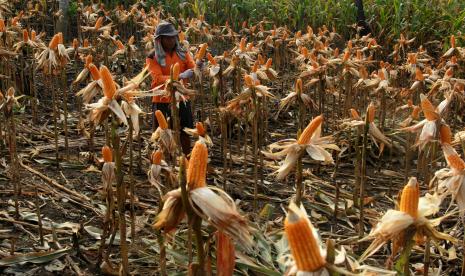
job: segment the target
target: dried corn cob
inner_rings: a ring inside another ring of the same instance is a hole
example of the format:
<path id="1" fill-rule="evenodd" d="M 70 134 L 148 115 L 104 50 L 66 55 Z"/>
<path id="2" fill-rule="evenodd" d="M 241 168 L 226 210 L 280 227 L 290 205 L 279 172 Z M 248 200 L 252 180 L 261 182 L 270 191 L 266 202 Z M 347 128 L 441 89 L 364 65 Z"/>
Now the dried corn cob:
<path id="1" fill-rule="evenodd" d="M 156 110 L 155 114 L 158 124 L 159 127 L 163 130 L 167 129 L 168 128 L 168 124 L 165 117 L 161 111 L 160 110 Z"/>
<path id="2" fill-rule="evenodd" d="M 110 147 L 105 145 L 105 146 L 102 147 L 102 152 L 103 158 L 105 163 L 112 162 L 112 151 Z"/>
<path id="3" fill-rule="evenodd" d="M 404 212 L 408 214 L 414 218 L 417 218 L 418 214 L 419 192 L 419 185 L 416 178 L 415 177 L 411 177 L 408 182 L 403 189 L 399 205 L 400 211 Z"/>
<path id="4" fill-rule="evenodd" d="M 158 150 L 154 152 L 153 151 L 151 158 L 152 164 L 156 165 L 160 165 L 161 163 L 162 158 L 163 160 L 163 155 L 162 151 Z"/>
<path id="5" fill-rule="evenodd" d="M 100 69 L 100 77 L 102 78 L 103 88 L 103 92 L 106 98 L 110 99 L 114 99 L 113 98 L 116 92 L 116 86 L 114 82 L 111 74 L 109 70 L 106 66 L 102 65 Z"/>
<path id="6" fill-rule="evenodd" d="M 187 171 L 187 184 L 190 190 L 194 190 L 194 189 L 206 186 L 206 175 L 208 156 L 208 150 L 205 144 L 201 141 L 197 141 L 192 151 Z"/>
<path id="7" fill-rule="evenodd" d="M 318 127 L 322 124 L 323 120 L 323 115 L 318 115 L 320 116 L 315 117 L 307 126 L 301 134 L 299 138 L 297 143 L 301 145 L 306 144 L 309 142 L 312 136 Z"/>
<path id="8" fill-rule="evenodd" d="M 285 221 L 285 232 L 288 240 L 292 255 L 296 263 L 297 269 L 304 272 L 314 272 L 320 269 L 325 265 L 325 261 L 321 254 L 317 241 L 314 236 L 309 222 L 303 217 L 294 211 L 291 207 Z M 298 210 L 297 206 L 294 208 Z"/>

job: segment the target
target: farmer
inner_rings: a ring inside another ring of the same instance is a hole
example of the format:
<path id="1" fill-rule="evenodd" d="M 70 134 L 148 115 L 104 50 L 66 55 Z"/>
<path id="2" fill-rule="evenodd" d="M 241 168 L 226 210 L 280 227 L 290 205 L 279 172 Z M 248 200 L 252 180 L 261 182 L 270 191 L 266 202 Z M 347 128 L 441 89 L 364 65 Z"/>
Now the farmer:
<path id="1" fill-rule="evenodd" d="M 184 82 L 193 77 L 195 64 L 193 59 L 189 52 L 182 48 L 179 42 L 178 33 L 173 24 L 166 22 L 161 22 L 156 29 L 154 48 L 147 57 L 146 61 L 153 80 L 151 84 L 152 88 L 164 84 L 166 80 L 170 78 L 170 67 L 178 62 L 180 66 L 180 73 L 179 78 Z M 164 114 L 167 119 L 171 117 L 170 106 L 171 98 L 164 96 L 154 96 L 152 100 L 153 122 L 153 127 L 154 131 L 159 126 L 154 115 L 156 110 L 160 110 Z M 190 101 L 186 100 L 179 104 L 179 114 L 181 130 L 184 128 L 193 128 L 193 119 Z M 190 137 L 183 131 L 181 131 L 180 138 L 183 153 L 187 155 L 190 151 Z"/>

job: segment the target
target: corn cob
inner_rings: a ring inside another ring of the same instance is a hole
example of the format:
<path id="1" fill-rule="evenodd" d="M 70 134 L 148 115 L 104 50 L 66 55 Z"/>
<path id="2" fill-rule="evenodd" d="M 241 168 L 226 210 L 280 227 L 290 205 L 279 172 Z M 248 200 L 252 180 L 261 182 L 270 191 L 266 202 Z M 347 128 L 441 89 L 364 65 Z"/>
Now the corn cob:
<path id="1" fill-rule="evenodd" d="M 88 39 L 84 39 L 83 45 L 85 49 L 86 48 L 90 46 L 89 40 Z"/>
<path id="2" fill-rule="evenodd" d="M 295 89 L 298 94 L 302 93 L 303 89 L 302 79 L 300 78 L 299 78 L 296 80 Z"/>
<path id="3" fill-rule="evenodd" d="M 272 58 L 269 58 L 266 63 L 265 65 L 266 69 L 269 69 L 271 67 L 272 63 Z"/>
<path id="4" fill-rule="evenodd" d="M 345 62 L 349 60 L 350 56 L 350 51 L 346 51 L 344 52 L 343 61 L 345 61 Z"/>
<path id="5" fill-rule="evenodd" d="M 57 49 L 59 43 L 60 37 L 60 35 L 59 34 L 55 34 L 49 44 L 49 48 L 53 50 Z"/>
<path id="6" fill-rule="evenodd" d="M 177 63 L 172 66 L 172 77 L 173 81 L 178 81 L 179 79 L 180 69 L 180 65 Z"/>
<path id="7" fill-rule="evenodd" d="M 442 144 L 450 144 L 452 141 L 452 135 L 451 130 L 449 126 L 445 124 L 441 124 L 440 129 L 440 140 Z"/>
<path id="8" fill-rule="evenodd" d="M 105 145 L 105 146 L 102 147 L 102 152 L 103 158 L 105 163 L 112 162 L 112 151 L 110 147 Z"/>
<path id="9" fill-rule="evenodd" d="M 415 106 L 412 112 L 411 117 L 414 119 L 418 119 L 419 117 L 419 112 L 420 114 L 421 108 L 419 106 Z"/>
<path id="10" fill-rule="evenodd" d="M 217 253 L 216 251 L 217 259 L 217 276 L 232 276 L 234 271 L 235 261 L 235 249 L 234 244 L 232 240 L 228 235 L 221 231 L 217 231 L 216 235 Z"/>
<path id="11" fill-rule="evenodd" d="M 451 48 L 455 48 L 456 42 L 455 36 L 453 35 L 451 35 L 450 42 Z"/>
<path id="12" fill-rule="evenodd" d="M 325 261 L 320 252 L 320 249 L 314 236 L 312 230 L 308 221 L 291 210 L 290 210 L 285 220 L 285 231 L 289 244 L 292 255 L 296 263 L 297 269 L 304 272 L 314 272 L 320 269 L 325 265 Z"/>
<path id="13" fill-rule="evenodd" d="M 370 104 L 367 109 L 368 122 L 370 123 L 374 122 L 375 115 L 376 111 L 376 109 L 373 103 L 370 103 Z"/>
<path id="14" fill-rule="evenodd" d="M 462 159 L 460 157 L 457 153 L 456 153 L 446 156 L 447 161 L 449 165 L 452 169 L 460 171 L 464 171 L 465 169 L 465 161 Z"/>
<path id="15" fill-rule="evenodd" d="M 451 78 L 452 76 L 453 78 L 453 74 L 454 72 L 452 67 L 448 69 L 447 69 L 445 73 L 445 77 Z"/>
<path id="16" fill-rule="evenodd" d="M 256 73 L 258 69 L 259 64 L 258 60 L 256 60 L 253 66 L 252 71 L 254 73 Z"/>
<path id="17" fill-rule="evenodd" d="M 27 42 L 29 39 L 29 35 L 27 29 L 23 29 L 23 42 Z"/>
<path id="18" fill-rule="evenodd" d="M 104 20 L 103 16 L 101 17 L 99 17 L 96 21 L 95 25 L 94 26 L 95 30 L 98 31 L 102 25 L 103 23 L 103 18 Z"/>
<path id="19" fill-rule="evenodd" d="M 89 64 L 88 69 L 90 72 L 93 80 L 98 80 L 102 77 L 100 77 L 100 73 L 96 66 L 92 63 L 90 63 L 90 66 Z"/>
<path id="20" fill-rule="evenodd" d="M 36 33 L 34 29 L 31 33 L 31 40 L 34 41 L 36 40 Z"/>
<path id="21" fill-rule="evenodd" d="M 318 115 L 320 116 L 315 117 L 307 126 L 301 134 L 299 138 L 297 143 L 301 145 L 307 144 L 309 143 L 312 136 L 318 127 L 322 124 L 323 120 L 323 115 Z"/>
<path id="22" fill-rule="evenodd" d="M 245 83 L 248 87 L 252 87 L 254 85 L 254 81 L 252 77 L 249 75 L 247 73 L 244 77 Z"/>
<path id="23" fill-rule="evenodd" d="M 133 36 L 131 36 L 128 41 L 128 45 L 133 45 L 135 41 L 135 37 Z"/>
<path id="24" fill-rule="evenodd" d="M 73 40 L 73 48 L 76 49 L 79 47 L 79 42 L 75 37 Z"/>
<path id="25" fill-rule="evenodd" d="M 202 187 L 206 187 L 206 175 L 208 156 L 208 150 L 205 144 L 201 141 L 197 141 L 192 151 L 188 166 L 187 173 L 187 184 L 189 189 L 191 190 Z"/>
<path id="26" fill-rule="evenodd" d="M 103 88 L 103 92 L 106 98 L 110 99 L 114 99 L 113 98 L 116 92 L 116 86 L 114 82 L 111 74 L 109 70 L 106 66 L 102 65 L 100 69 L 100 77 L 102 78 Z"/>
<path id="27" fill-rule="evenodd" d="M 160 110 L 156 110 L 155 114 L 159 127 L 163 130 L 167 129 L 168 128 L 168 124 L 165 117 L 161 111 Z"/>
<path id="28" fill-rule="evenodd" d="M 204 44 L 201 44 L 196 56 L 196 60 L 202 60 L 205 56 L 208 45 L 207 43 L 202 43 Z"/>
<path id="29" fill-rule="evenodd" d="M 217 62 L 216 61 L 210 53 L 207 53 L 207 59 L 209 60 L 210 64 L 215 65 L 217 65 Z"/>
<path id="30" fill-rule="evenodd" d="M 59 40 L 58 44 L 64 44 L 64 38 L 62 32 L 59 32 L 58 34 Z"/>
<path id="31" fill-rule="evenodd" d="M 359 114 L 358 113 L 355 109 L 351 108 L 350 110 L 352 118 L 356 120 L 360 120 L 361 119 Z"/>
<path id="32" fill-rule="evenodd" d="M 125 48 L 123 44 L 120 40 L 117 40 L 116 43 L 117 48 L 120 50 L 124 50 Z"/>
<path id="33" fill-rule="evenodd" d="M 424 81 L 423 71 L 422 73 L 421 69 L 417 68 L 416 68 L 415 76 L 415 80 L 418 81 Z"/>
<path id="34" fill-rule="evenodd" d="M 264 59 L 262 55 L 260 54 L 258 54 L 257 60 L 260 65 L 263 64 L 264 64 Z"/>
<path id="35" fill-rule="evenodd" d="M 428 121 L 433 121 L 439 118 L 435 112 L 435 108 L 425 95 L 421 94 L 420 96 L 421 102 L 421 107 L 423 112 L 425 116 Z"/>
<path id="36" fill-rule="evenodd" d="M 419 192 L 419 185 L 415 177 L 411 177 L 408 182 L 404 187 L 402 192 L 399 207 L 401 209 L 399 210 L 408 214 L 414 218 L 417 218 L 418 214 Z"/>
<path id="37" fill-rule="evenodd" d="M 198 135 L 203 137 L 204 135 L 205 137 L 206 132 L 205 128 L 202 122 L 197 122 L 196 124 L 196 128 Z"/>
<path id="38" fill-rule="evenodd" d="M 153 151 L 151 158 L 152 164 L 156 165 L 160 165 L 161 163 L 162 158 L 163 160 L 163 155 L 162 151 L 158 150 L 154 152 Z"/>
<path id="39" fill-rule="evenodd" d="M 93 56 L 90 54 L 86 56 L 85 61 L 85 67 L 86 67 L 88 68 L 93 61 Z"/>
<path id="40" fill-rule="evenodd" d="M 246 48 L 246 38 L 241 38 L 241 39 L 240 43 L 239 48 L 241 52 L 245 52 Z"/>
<path id="41" fill-rule="evenodd" d="M 0 19 L 0 32 L 4 32 L 5 30 L 5 23 L 3 19 Z"/>

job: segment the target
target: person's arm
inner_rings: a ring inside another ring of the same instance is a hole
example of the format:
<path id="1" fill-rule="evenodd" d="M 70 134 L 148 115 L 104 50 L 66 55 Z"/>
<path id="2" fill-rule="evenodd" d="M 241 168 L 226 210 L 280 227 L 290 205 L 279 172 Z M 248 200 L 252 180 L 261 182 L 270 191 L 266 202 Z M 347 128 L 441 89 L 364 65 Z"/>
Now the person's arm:
<path id="1" fill-rule="evenodd" d="M 146 59 L 146 63 L 149 67 L 149 70 L 153 80 L 152 83 L 152 88 L 164 84 L 166 80 L 170 78 L 170 76 L 168 75 L 163 75 L 162 69 L 160 65 L 154 59 L 148 58 Z"/>

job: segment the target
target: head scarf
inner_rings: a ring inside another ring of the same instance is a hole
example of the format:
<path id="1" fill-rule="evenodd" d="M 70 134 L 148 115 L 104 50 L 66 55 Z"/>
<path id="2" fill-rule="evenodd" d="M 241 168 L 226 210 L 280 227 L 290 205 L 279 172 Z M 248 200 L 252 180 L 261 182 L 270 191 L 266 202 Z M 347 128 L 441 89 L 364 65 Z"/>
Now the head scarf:
<path id="1" fill-rule="evenodd" d="M 156 39 L 155 38 L 154 48 L 155 51 L 154 56 L 156 60 L 160 66 L 165 67 L 166 65 L 166 54 L 165 50 L 164 50 L 161 42 L 161 38 L 160 37 Z M 178 36 L 176 36 L 175 49 L 176 53 L 182 61 L 185 61 L 187 51 L 180 45 Z"/>

